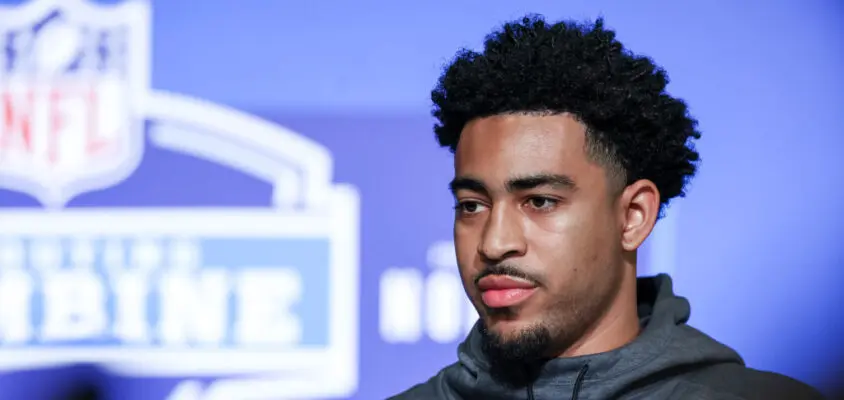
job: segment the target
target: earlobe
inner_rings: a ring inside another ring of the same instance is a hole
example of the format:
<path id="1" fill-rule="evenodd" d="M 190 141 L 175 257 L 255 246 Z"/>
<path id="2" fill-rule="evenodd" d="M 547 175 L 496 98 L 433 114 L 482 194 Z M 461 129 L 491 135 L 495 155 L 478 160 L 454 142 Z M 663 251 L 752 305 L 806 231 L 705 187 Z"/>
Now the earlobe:
<path id="1" fill-rule="evenodd" d="M 660 201 L 660 194 L 655 184 L 648 180 L 640 180 L 628 186 L 622 195 L 622 204 L 626 205 L 624 215 L 624 224 L 622 234 L 622 246 L 627 251 L 635 251 L 642 244 L 652 231 L 658 217 Z"/>

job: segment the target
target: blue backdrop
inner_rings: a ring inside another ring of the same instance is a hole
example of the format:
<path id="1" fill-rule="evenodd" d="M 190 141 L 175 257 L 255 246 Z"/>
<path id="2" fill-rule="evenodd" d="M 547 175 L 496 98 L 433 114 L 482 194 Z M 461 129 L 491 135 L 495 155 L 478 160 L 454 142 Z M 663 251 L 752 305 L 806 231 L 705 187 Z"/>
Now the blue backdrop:
<path id="1" fill-rule="evenodd" d="M 0 399 L 43 399 L 86 381 L 99 385 L 111 398 L 189 400 L 328 397 L 358 399 L 384 398 L 428 377 L 456 358 L 456 346 L 474 319 L 456 276 L 451 244 L 450 154 L 435 145 L 428 95 L 442 67 L 460 46 L 479 47 L 484 35 L 500 23 L 534 11 L 553 19 L 605 17 L 628 47 L 651 56 L 670 72 L 672 93 L 688 100 L 704 134 L 698 146 L 704 161 L 686 199 L 675 202 L 644 250 L 642 273 L 670 272 L 679 291 L 693 302 L 691 323 L 739 350 L 752 367 L 782 372 L 823 388 L 842 375 L 844 323 L 839 286 L 844 279 L 844 165 L 836 159 L 844 144 L 844 24 L 844 6 L 835 0 L 798 2 L 660 1 L 430 1 L 413 3 L 389 1 L 127 1 L 37 0 L 33 2 L 1 1 L 2 52 L 0 141 L 0 319 Z"/>

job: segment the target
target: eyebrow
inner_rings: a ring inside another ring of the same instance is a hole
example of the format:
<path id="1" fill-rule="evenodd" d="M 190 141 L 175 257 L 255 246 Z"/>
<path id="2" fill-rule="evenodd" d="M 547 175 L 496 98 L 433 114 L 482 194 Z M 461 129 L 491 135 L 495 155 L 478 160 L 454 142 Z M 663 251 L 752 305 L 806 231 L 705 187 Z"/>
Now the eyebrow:
<path id="1" fill-rule="evenodd" d="M 510 193 L 528 190 L 546 186 L 561 190 L 575 191 L 577 187 L 573 179 L 566 175 L 554 174 L 541 173 L 514 177 L 506 181 L 506 190 Z M 450 191 L 454 194 L 461 190 L 467 190 L 487 195 L 489 195 L 489 189 L 481 180 L 470 176 L 461 176 L 452 180 L 449 185 Z"/>

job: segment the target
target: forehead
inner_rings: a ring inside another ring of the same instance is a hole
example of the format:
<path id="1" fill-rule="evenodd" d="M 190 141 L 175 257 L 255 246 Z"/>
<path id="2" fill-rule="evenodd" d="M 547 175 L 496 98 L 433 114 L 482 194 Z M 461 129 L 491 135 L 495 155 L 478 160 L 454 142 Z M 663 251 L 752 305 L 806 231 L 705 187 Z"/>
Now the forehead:
<path id="1" fill-rule="evenodd" d="M 496 181 L 505 181 L 508 176 L 541 173 L 556 173 L 565 174 L 573 177 L 589 173 L 596 166 L 588 161 L 585 151 L 586 127 L 569 114 L 551 115 L 514 114 L 494 116 L 470 121 L 463 129 L 455 154 L 455 171 L 457 176 L 466 175 L 476 176 L 492 184 Z"/>

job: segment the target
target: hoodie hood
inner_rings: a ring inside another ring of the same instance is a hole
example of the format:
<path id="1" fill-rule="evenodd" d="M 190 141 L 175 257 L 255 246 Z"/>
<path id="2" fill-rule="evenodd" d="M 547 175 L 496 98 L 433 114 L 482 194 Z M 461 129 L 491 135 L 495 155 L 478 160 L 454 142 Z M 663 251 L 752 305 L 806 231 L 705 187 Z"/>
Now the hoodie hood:
<path id="1" fill-rule="evenodd" d="M 557 358 L 544 363 L 538 373 L 537 378 L 525 387 L 515 388 L 496 382 L 490 374 L 490 364 L 482 349 L 482 336 L 478 323 L 459 348 L 457 368 L 450 368 L 444 371 L 445 384 L 464 398 L 503 399 L 559 399 L 561 394 L 571 393 L 570 398 L 614 398 L 652 383 L 704 367 L 727 363 L 744 365 L 743 361 L 735 351 L 686 324 L 690 315 L 690 306 L 687 300 L 674 294 L 669 275 L 661 274 L 657 276 L 637 279 L 638 312 L 643 329 L 638 337 L 628 345 L 612 351 L 591 355 L 567 358 Z"/>

